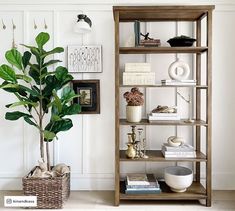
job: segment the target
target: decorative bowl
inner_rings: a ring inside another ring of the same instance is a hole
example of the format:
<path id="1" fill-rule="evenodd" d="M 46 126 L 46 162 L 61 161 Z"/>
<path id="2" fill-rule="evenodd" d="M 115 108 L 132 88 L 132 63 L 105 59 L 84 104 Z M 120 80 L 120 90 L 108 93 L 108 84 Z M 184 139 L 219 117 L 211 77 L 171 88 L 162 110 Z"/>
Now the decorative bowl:
<path id="1" fill-rule="evenodd" d="M 181 36 L 176 37 L 172 38 L 167 41 L 170 45 L 172 47 L 185 47 L 189 46 L 188 47 L 193 45 L 193 44 L 196 40 L 196 39 L 181 35 Z"/>
<path id="2" fill-rule="evenodd" d="M 193 173 L 191 169 L 185 167 L 179 166 L 173 166 L 165 168 L 164 177 L 166 184 L 170 187 L 173 192 L 185 192 L 188 187 L 192 184 L 193 180 Z"/>

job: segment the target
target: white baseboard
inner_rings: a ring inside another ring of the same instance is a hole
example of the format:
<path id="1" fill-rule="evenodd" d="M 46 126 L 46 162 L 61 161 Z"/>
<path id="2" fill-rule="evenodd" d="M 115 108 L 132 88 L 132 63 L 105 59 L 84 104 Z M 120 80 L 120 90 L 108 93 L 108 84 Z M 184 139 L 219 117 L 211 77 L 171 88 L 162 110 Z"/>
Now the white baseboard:
<path id="1" fill-rule="evenodd" d="M 104 175 L 83 176 L 75 175 L 77 176 L 71 178 L 71 190 L 114 190 L 114 179 L 111 175 L 104 176 Z M 212 181 L 212 189 L 215 190 L 235 190 L 235 172 L 234 174 L 230 173 L 216 173 L 218 174 L 213 174 Z M 22 190 L 22 178 L 17 177 L 14 177 L 10 178 L 0 178 L 0 190 Z M 205 184 L 205 178 L 200 181 L 204 184 Z"/>
<path id="2" fill-rule="evenodd" d="M 79 176 L 80 175 L 72 176 L 71 179 L 71 190 L 114 190 L 114 179 L 112 175 L 111 174 L 106 176 L 97 174 L 98 175 L 88 175 L 87 177 L 83 175 Z M 0 178 L 0 190 L 22 190 L 22 178 L 20 177 L 14 177 L 8 178 L 6 177 L 2 178 L 4 177 Z"/>
<path id="3" fill-rule="evenodd" d="M 212 186 L 213 190 L 235 190 L 235 182 L 234 177 L 235 179 L 235 173 L 215 173 L 217 174 L 213 174 L 212 181 Z"/>

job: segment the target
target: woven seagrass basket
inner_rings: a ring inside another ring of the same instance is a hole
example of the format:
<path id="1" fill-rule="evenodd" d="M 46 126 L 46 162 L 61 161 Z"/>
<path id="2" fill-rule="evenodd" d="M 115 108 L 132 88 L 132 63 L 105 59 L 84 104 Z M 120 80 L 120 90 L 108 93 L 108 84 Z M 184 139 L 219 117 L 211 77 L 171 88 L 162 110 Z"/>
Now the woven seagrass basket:
<path id="1" fill-rule="evenodd" d="M 33 178 L 28 176 L 35 170 L 36 166 L 31 172 L 22 179 L 23 185 L 23 189 L 24 195 L 29 196 L 37 196 L 37 207 L 33 207 L 35 208 L 44 209 L 59 209 L 63 208 L 64 203 L 68 198 L 70 194 L 70 173 L 65 174 L 61 177 L 45 178 Z"/>

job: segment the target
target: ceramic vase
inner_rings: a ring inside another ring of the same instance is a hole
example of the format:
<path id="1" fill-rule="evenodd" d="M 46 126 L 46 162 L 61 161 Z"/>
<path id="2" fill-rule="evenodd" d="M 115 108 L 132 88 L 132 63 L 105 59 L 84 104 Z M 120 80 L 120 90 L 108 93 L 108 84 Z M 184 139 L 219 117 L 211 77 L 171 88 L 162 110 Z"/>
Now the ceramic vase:
<path id="1" fill-rule="evenodd" d="M 126 118 L 128 122 L 131 122 L 136 123 L 141 121 L 142 115 L 142 106 L 126 106 Z"/>

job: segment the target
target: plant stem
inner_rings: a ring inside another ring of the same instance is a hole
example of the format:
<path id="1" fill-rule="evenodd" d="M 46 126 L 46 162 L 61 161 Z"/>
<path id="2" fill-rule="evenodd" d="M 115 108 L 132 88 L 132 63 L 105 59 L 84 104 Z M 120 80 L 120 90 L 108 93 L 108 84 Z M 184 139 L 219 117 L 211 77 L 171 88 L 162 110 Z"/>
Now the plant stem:
<path id="1" fill-rule="evenodd" d="M 44 144 L 43 129 L 43 125 L 42 118 L 43 120 L 42 111 L 42 85 L 41 76 L 40 78 L 40 89 L 39 87 L 40 93 L 40 97 L 39 101 L 40 99 L 39 106 L 39 119 L 40 135 L 40 149 L 41 157 L 43 161 L 44 162 L 45 162 L 44 151 Z M 39 63 L 40 73 L 40 77 L 41 75 L 41 70 L 42 62 L 40 58 L 40 65 Z"/>
<path id="2" fill-rule="evenodd" d="M 47 163 L 47 170 L 50 171 L 50 158 L 49 147 L 49 143 L 47 140 L 46 145 L 46 149 Z"/>

